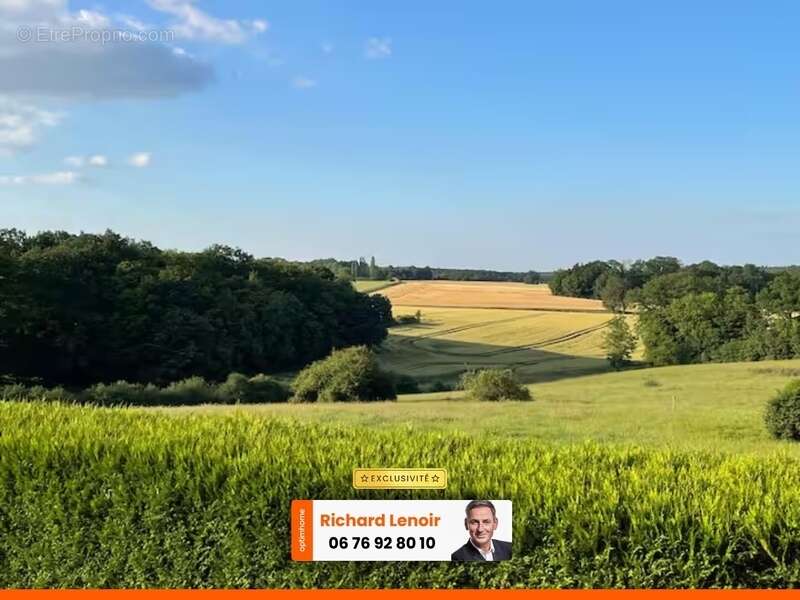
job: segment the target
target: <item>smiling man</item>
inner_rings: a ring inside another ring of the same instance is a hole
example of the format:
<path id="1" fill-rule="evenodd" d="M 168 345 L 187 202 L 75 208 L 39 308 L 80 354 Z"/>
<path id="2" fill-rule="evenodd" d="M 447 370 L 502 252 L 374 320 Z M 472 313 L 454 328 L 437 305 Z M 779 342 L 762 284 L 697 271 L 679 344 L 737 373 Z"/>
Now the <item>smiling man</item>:
<path id="1" fill-rule="evenodd" d="M 469 533 L 469 540 L 451 555 L 451 561 L 497 561 L 510 559 L 512 548 L 510 542 L 493 539 L 494 533 L 498 526 L 498 521 L 494 505 L 489 500 L 473 500 L 466 507 L 465 527 Z"/>

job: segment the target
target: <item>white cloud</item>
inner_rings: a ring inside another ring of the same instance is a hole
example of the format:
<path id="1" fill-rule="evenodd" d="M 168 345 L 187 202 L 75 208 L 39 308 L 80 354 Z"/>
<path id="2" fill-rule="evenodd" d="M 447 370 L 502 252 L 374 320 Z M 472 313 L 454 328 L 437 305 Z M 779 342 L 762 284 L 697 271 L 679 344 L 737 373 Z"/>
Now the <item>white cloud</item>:
<path id="1" fill-rule="evenodd" d="M 388 58 L 392 53 L 392 42 L 391 38 L 380 38 L 374 37 L 368 39 L 365 48 L 365 57 L 371 59 L 377 59 Z"/>
<path id="2" fill-rule="evenodd" d="M 119 25 L 121 17 L 114 19 L 96 10 L 69 11 L 64 0 L 0 0 L 0 94 L 86 99 L 123 97 L 128 98 L 171 96 L 204 88 L 213 80 L 213 71 L 210 66 L 186 55 L 178 55 L 166 44 L 148 41 L 102 41 L 99 37 L 37 40 L 40 30 L 69 35 L 74 26 L 86 30 L 105 30 Z M 16 35 L 21 27 L 27 27 L 35 36 L 31 42 L 21 42 Z M 132 25 L 135 21 L 128 19 L 127 24 Z"/>
<path id="3" fill-rule="evenodd" d="M 0 185 L 67 185 L 75 183 L 80 180 L 80 175 L 73 171 L 61 171 L 46 174 L 14 176 L 0 176 Z"/>
<path id="4" fill-rule="evenodd" d="M 155 10 L 172 15 L 177 19 L 169 26 L 177 36 L 183 38 L 209 41 L 228 44 L 239 44 L 244 42 L 252 35 L 261 33 L 267 30 L 268 22 L 262 19 L 250 21 L 242 21 L 231 19 L 220 19 L 208 14 L 197 7 L 192 0 L 148 0 L 149 5 Z"/>
<path id="5" fill-rule="evenodd" d="M 0 97 L 0 154 L 8 155 L 27 148 L 35 144 L 42 129 L 57 125 L 63 117 L 61 113 L 44 110 L 35 106 L 8 98 Z"/>
<path id="6" fill-rule="evenodd" d="M 317 86 L 317 82 L 314 80 L 306 77 L 300 76 L 296 76 L 291 81 L 291 85 L 296 89 L 309 89 Z"/>
<path id="7" fill-rule="evenodd" d="M 109 162 L 107 157 L 103 155 L 93 155 L 88 158 L 87 163 L 89 166 L 98 167 L 107 167 Z"/>
<path id="8" fill-rule="evenodd" d="M 255 19 L 250 24 L 252 30 L 257 33 L 262 33 L 268 30 L 270 24 L 266 20 L 260 19 Z"/>
<path id="9" fill-rule="evenodd" d="M 128 160 L 128 164 L 133 167 L 142 168 L 148 167 L 151 163 L 152 154 L 146 152 L 139 152 L 141 153 L 136 153 L 130 156 Z"/>
<path id="10" fill-rule="evenodd" d="M 109 27 L 111 23 L 110 19 L 106 16 L 96 11 L 84 10 L 80 10 L 73 18 L 74 24 L 85 26 L 92 29 L 105 29 Z"/>
<path id="11" fill-rule="evenodd" d="M 70 167 L 79 168 L 83 167 L 85 163 L 84 157 L 80 156 L 69 156 L 64 159 L 64 163 Z"/>
<path id="12" fill-rule="evenodd" d="M 0 13 L 4 18 L 17 19 L 28 19 L 35 20 L 48 19 L 66 13 L 67 4 L 66 0 L 0 0 Z"/>
<path id="13" fill-rule="evenodd" d="M 123 14 L 117 16 L 117 20 L 123 25 L 130 30 L 138 32 L 143 32 L 152 29 L 152 26 L 132 16 Z"/>

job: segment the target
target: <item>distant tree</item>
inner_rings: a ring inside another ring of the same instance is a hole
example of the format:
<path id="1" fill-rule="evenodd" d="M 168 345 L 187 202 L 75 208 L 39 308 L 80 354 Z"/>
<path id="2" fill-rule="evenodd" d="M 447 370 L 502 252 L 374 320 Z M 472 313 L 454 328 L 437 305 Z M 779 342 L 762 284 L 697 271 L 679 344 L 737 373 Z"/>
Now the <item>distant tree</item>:
<path id="1" fill-rule="evenodd" d="M 625 316 L 617 316 L 612 320 L 603 336 L 603 347 L 610 365 L 617 370 L 629 363 L 637 344 L 637 339 L 627 322 Z"/>
<path id="2" fill-rule="evenodd" d="M 377 279 L 377 270 L 375 258 L 376 257 L 372 256 L 370 261 L 369 270 L 369 275 L 370 279 L 374 280 Z"/>
<path id="3" fill-rule="evenodd" d="M 624 312 L 626 308 L 626 294 L 628 290 L 623 276 L 615 272 L 610 272 L 602 274 L 598 280 L 598 294 L 605 307 L 614 312 Z"/>
<path id="4" fill-rule="evenodd" d="M 758 296 L 758 304 L 767 313 L 791 318 L 795 315 L 800 314 L 800 273 L 787 271 L 777 275 L 767 288 L 760 292 Z"/>
<path id="5" fill-rule="evenodd" d="M 523 282 L 527 284 L 537 284 L 541 283 L 541 276 L 537 271 L 530 270 L 525 274 L 523 278 Z"/>

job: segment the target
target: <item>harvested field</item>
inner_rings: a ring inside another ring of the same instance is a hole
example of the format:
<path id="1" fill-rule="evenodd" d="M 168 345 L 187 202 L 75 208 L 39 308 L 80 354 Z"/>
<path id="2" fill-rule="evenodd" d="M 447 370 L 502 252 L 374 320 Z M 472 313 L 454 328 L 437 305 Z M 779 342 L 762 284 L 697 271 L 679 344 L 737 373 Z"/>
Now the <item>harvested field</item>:
<path id="1" fill-rule="evenodd" d="M 396 306 L 484 308 L 584 312 L 607 312 L 599 300 L 553 296 L 547 285 L 532 285 L 519 283 L 434 281 L 408 281 L 380 291 Z"/>
<path id="2" fill-rule="evenodd" d="M 441 382 L 452 383 L 467 369 L 511 368 L 526 384 L 609 370 L 602 346 L 602 334 L 612 315 L 605 313 L 473 308 L 435 308 L 416 306 L 403 306 L 395 309 L 395 314 L 422 312 L 422 323 L 391 328 L 389 337 L 379 351 L 379 358 L 386 369 L 411 376 L 423 383 Z"/>

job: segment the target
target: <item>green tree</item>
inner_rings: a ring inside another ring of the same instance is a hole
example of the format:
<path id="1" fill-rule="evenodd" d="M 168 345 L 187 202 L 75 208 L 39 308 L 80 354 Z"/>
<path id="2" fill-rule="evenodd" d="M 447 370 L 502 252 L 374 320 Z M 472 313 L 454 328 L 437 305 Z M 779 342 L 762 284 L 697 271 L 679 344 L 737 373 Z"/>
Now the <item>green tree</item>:
<path id="1" fill-rule="evenodd" d="M 629 363 L 637 344 L 637 338 L 629 326 L 625 317 L 620 315 L 613 319 L 606 330 L 603 335 L 603 347 L 606 353 L 606 357 L 613 368 L 618 370 Z"/>
<path id="2" fill-rule="evenodd" d="M 627 288 L 625 280 L 620 274 L 608 272 L 602 275 L 598 278 L 599 296 L 605 307 L 614 312 L 624 312 L 626 308 L 626 298 Z"/>
<path id="3" fill-rule="evenodd" d="M 327 358 L 313 363 L 301 371 L 294 381 L 292 402 L 345 402 L 391 400 L 396 399 L 396 391 L 392 375 L 381 370 L 373 352 L 364 345 L 335 351 Z"/>

